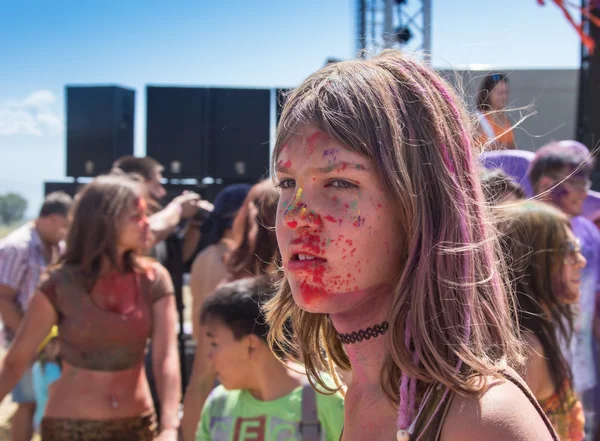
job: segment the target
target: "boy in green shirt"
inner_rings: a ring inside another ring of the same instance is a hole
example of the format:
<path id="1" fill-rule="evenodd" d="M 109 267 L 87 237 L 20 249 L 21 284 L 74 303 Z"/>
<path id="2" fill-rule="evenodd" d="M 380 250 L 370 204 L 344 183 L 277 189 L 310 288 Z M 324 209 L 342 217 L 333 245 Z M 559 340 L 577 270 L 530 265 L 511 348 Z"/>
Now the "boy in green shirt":
<path id="1" fill-rule="evenodd" d="M 305 376 L 297 372 L 298 366 L 284 366 L 271 351 L 266 341 L 268 328 L 260 306 L 273 297 L 274 291 L 268 284 L 258 279 L 249 278 L 224 285 L 205 301 L 201 312 L 200 321 L 205 330 L 210 347 L 209 361 L 214 365 L 220 384 L 209 396 L 203 410 L 196 437 L 198 441 L 338 441 L 344 419 L 343 400 L 340 394 L 326 395 L 316 392 L 309 386 Z"/>

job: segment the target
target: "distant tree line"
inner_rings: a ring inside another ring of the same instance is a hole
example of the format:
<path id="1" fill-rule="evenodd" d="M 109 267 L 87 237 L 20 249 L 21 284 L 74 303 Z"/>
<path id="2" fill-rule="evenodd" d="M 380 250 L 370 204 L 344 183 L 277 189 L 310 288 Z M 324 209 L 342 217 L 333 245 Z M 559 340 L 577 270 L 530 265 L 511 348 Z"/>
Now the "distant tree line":
<path id="1" fill-rule="evenodd" d="M 28 204 L 27 200 L 17 193 L 8 193 L 6 194 L 0 195 L 0 223 L 4 225 L 9 225 L 23 220 Z"/>

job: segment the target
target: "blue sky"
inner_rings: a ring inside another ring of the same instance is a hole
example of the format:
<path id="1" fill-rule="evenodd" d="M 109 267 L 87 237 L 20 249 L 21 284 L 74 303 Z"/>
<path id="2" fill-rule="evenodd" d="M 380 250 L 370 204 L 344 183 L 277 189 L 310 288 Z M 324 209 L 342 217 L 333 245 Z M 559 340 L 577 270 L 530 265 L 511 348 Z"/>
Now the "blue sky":
<path id="1" fill-rule="evenodd" d="M 354 0 L 252 1 L 181 1 L 170 4 L 164 1 L 62 1 L 32 0 L 28 2 L 4 1 L 0 21 L 0 192 L 19 191 L 30 200 L 30 214 L 35 213 L 42 199 L 42 181 L 61 179 L 65 174 L 64 84 L 121 84 L 136 89 L 136 154 L 143 155 L 145 150 L 145 84 L 159 84 L 275 87 L 294 85 L 322 65 L 328 57 L 352 58 L 356 50 Z M 557 8 L 551 4 L 540 8 L 535 0 L 433 0 L 433 66 L 461 68 L 472 64 L 505 68 L 578 68 L 579 47 L 578 39 Z"/>

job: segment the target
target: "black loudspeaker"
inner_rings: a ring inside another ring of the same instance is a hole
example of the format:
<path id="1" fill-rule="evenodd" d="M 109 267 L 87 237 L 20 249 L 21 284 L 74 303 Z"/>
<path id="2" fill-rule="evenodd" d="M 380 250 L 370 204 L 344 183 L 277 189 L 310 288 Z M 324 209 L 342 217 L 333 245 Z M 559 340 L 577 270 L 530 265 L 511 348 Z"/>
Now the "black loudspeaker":
<path id="1" fill-rule="evenodd" d="M 270 89 L 210 89 L 210 96 L 211 111 L 209 120 L 210 134 L 209 150 L 210 162 L 209 174 L 214 177 L 233 180 L 238 179 L 255 182 L 266 176 L 269 170 L 270 132 Z"/>
<path id="2" fill-rule="evenodd" d="M 166 178 L 199 178 L 207 175 L 208 153 L 205 149 L 208 136 L 207 119 L 208 93 L 206 88 L 166 87 L 147 86 L 147 124 L 146 151 L 147 155 L 154 158 L 165 167 L 163 174 Z"/>
<path id="3" fill-rule="evenodd" d="M 66 86 L 67 120 L 67 175 L 74 177 L 84 177 L 93 176 L 110 171 L 114 161 L 122 156 L 133 155 L 135 94 L 134 90 L 113 86 L 96 86 L 92 87 Z"/>
<path id="4" fill-rule="evenodd" d="M 270 116 L 270 89 L 220 89 L 165 87 L 148 86 L 147 91 L 147 154 L 166 166 L 163 175 L 168 178 L 192 178 L 201 179 L 208 176 L 229 181 L 255 182 L 268 173 L 269 163 Z"/>
<path id="5" fill-rule="evenodd" d="M 62 191 L 66 193 L 72 197 L 77 193 L 84 184 L 80 183 L 72 182 L 44 182 L 44 196 L 57 191 Z"/>
<path id="6" fill-rule="evenodd" d="M 293 89 L 291 88 L 283 88 L 281 89 L 276 89 L 276 124 L 278 125 L 281 114 L 286 100 L 289 95 Z"/>

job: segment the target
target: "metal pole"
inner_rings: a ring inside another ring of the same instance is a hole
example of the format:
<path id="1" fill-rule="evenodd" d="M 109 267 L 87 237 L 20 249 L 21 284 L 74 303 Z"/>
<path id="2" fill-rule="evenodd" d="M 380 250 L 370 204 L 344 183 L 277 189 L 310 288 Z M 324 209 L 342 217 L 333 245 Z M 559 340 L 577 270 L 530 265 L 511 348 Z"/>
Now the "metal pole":
<path id="1" fill-rule="evenodd" d="M 423 0 L 423 53 L 424 59 L 427 63 L 431 63 L 432 36 L 432 0 Z"/>
<path id="2" fill-rule="evenodd" d="M 366 15 L 367 13 L 366 0 L 357 0 L 358 5 L 357 12 L 358 35 L 357 36 L 357 53 L 360 58 L 365 58 L 366 42 Z"/>
<path id="3" fill-rule="evenodd" d="M 394 44 L 394 25 L 393 21 L 394 13 L 394 0 L 384 0 L 385 4 L 384 17 L 384 22 L 382 39 L 386 48 L 391 48 Z"/>

